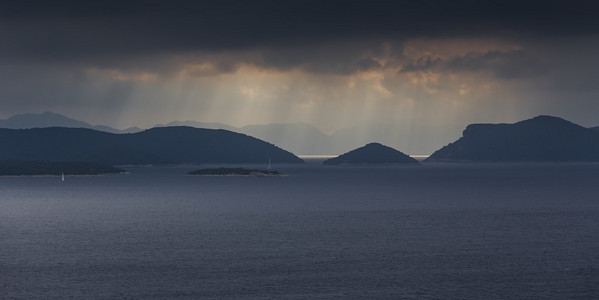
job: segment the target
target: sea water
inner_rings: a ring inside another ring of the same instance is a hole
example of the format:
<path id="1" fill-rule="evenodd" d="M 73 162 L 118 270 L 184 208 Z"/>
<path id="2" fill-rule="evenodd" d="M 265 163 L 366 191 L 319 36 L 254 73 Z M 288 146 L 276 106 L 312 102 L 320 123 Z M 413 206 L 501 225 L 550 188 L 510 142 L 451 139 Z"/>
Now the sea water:
<path id="1" fill-rule="evenodd" d="M 64 183 L 57 177 L 0 177 L 0 298 L 46 299 L 57 298 L 226 298 L 261 299 L 266 298 L 477 299 L 587 299 L 599 297 L 599 164 L 424 164 L 417 166 L 326 166 L 310 163 L 302 166 L 274 166 L 287 177 L 193 177 L 184 174 L 198 167 L 184 166 L 158 167 L 125 167 L 131 174 L 90 177 L 66 177 Z"/>

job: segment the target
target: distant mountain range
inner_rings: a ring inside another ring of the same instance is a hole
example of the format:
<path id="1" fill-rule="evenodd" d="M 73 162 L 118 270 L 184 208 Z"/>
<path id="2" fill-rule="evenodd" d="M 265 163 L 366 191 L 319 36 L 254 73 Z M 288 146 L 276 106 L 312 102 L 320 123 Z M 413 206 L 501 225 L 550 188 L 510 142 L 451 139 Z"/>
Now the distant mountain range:
<path id="1" fill-rule="evenodd" d="M 539 116 L 534 118 L 511 124 L 473 124 L 466 127 L 461 138 L 437 151 L 424 161 L 556 161 L 599 161 L 599 131 L 583 127 L 557 117 L 547 116 Z"/>
<path id="2" fill-rule="evenodd" d="M 234 127 L 223 123 L 211 122 L 181 121 L 175 121 L 165 124 L 159 124 L 154 127 L 188 126 L 197 128 L 218 129 L 223 129 L 249 135 L 273 144 L 297 154 L 335 154 L 344 153 L 352 149 L 374 141 L 385 142 L 386 137 L 397 137 L 397 133 L 385 126 L 377 126 L 368 129 L 362 128 L 351 128 L 339 130 L 331 135 L 326 134 L 317 128 L 307 123 L 279 123 L 259 125 L 250 125 L 242 127 Z M 144 130 L 137 127 L 133 127 L 121 130 L 101 125 L 94 125 L 50 112 L 39 114 L 30 113 L 17 115 L 5 120 L 0 120 L 0 128 L 21 129 L 53 127 L 85 128 L 114 133 L 135 133 Z"/>
<path id="3" fill-rule="evenodd" d="M 235 127 L 221 123 L 209 123 L 190 121 L 174 121 L 164 125 L 156 125 L 159 126 L 188 126 L 200 128 L 224 129 L 249 135 L 263 140 L 281 147 L 297 154 L 324 154 L 337 153 L 339 147 L 335 147 L 332 137 L 324 133 L 317 128 L 306 123 L 278 123 L 258 125 L 249 125 L 242 127 Z"/>
<path id="4" fill-rule="evenodd" d="M 63 115 L 51 112 L 43 112 L 45 113 L 38 114 L 32 113 L 18 114 L 7 119 L 0 120 L 0 128 L 17 129 L 43 128 L 50 127 L 86 128 L 113 133 L 133 133 L 142 131 L 143 130 L 137 127 L 132 127 L 122 130 L 116 129 L 108 126 L 100 125 L 92 125 L 88 123 L 63 116 Z"/>
<path id="5" fill-rule="evenodd" d="M 116 134 L 81 128 L 48 127 L 50 128 L 19 129 L 0 129 L 0 160 L 70 161 L 86 161 L 113 165 L 134 164 L 170 164 L 193 163 L 250 163 L 267 164 L 269 160 L 273 163 L 303 163 L 303 160 L 292 154 L 271 144 L 249 136 L 225 130 L 203 129 L 188 127 L 173 127 L 155 128 L 132 134 Z"/>
<path id="6" fill-rule="evenodd" d="M 174 121 L 165 125 L 161 124 L 156 126 L 188 126 L 200 128 L 225 129 L 250 135 L 276 145 L 297 154 L 338 155 L 372 142 L 378 142 L 398 148 L 408 149 L 407 153 L 418 154 L 427 154 L 438 148 L 437 143 L 448 138 L 438 133 L 431 127 L 425 127 L 412 131 L 413 128 L 406 129 L 401 132 L 400 128 L 383 124 L 371 124 L 367 126 L 359 126 L 341 129 L 329 135 L 309 124 L 301 122 L 291 123 L 278 123 L 258 125 L 249 125 L 242 127 L 235 127 L 221 123 L 208 123 L 192 121 Z M 417 131 L 422 135 L 411 143 L 401 138 L 402 134 L 409 134 Z M 428 152 L 421 150 L 429 148 Z"/>
<path id="7" fill-rule="evenodd" d="M 448 141 L 452 138 L 441 135 L 432 128 L 418 128 L 419 136 L 410 142 L 399 138 L 403 135 L 395 128 L 381 124 L 368 127 L 360 127 L 341 129 L 330 135 L 324 133 L 317 128 L 306 123 L 280 123 L 260 125 L 250 125 L 242 127 L 236 127 L 216 122 L 174 121 L 165 125 L 160 124 L 155 127 L 189 126 L 197 128 L 222 129 L 249 135 L 265 141 L 297 154 L 323 154 L 327 155 L 343 153 L 374 141 L 383 143 L 399 149 L 408 149 L 407 153 L 418 154 L 427 154 L 414 151 L 421 149 L 431 149 L 429 153 L 438 148 L 435 144 L 440 141 Z M 17 115 L 5 120 L 0 120 L 0 128 L 9 128 L 13 129 L 54 127 L 87 128 L 112 133 L 135 133 L 143 130 L 136 127 L 120 130 L 108 126 L 94 125 L 66 117 L 62 115 L 50 112 L 39 114 L 30 113 Z M 599 133 L 599 127 L 588 128 Z M 413 146 L 414 142 L 420 143 L 420 146 Z M 409 130 L 402 134 L 411 134 Z"/>

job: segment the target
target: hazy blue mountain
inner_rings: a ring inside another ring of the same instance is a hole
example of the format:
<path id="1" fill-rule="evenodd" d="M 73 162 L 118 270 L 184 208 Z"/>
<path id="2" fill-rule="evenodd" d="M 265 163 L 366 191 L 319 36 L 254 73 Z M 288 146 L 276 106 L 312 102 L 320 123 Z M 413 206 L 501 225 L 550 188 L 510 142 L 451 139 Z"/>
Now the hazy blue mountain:
<path id="1" fill-rule="evenodd" d="M 305 123 L 274 123 L 276 124 L 256 125 L 251 125 L 240 128 L 239 132 L 244 133 L 269 142 L 298 154 L 320 154 L 335 153 L 330 151 L 331 144 L 330 137 L 315 127 Z"/>
<path id="2" fill-rule="evenodd" d="M 410 149 L 408 153 L 427 154 L 438 148 L 439 143 L 445 143 L 453 137 L 443 136 L 447 130 L 435 128 L 420 128 L 416 130 L 408 126 L 404 127 L 396 125 L 382 124 L 371 124 L 338 130 L 329 136 L 317 128 L 309 124 L 300 122 L 294 123 L 279 123 L 255 125 L 248 125 L 240 128 L 220 123 L 209 123 L 190 121 L 174 121 L 162 126 L 189 126 L 199 128 L 225 129 L 253 136 L 298 154 L 333 155 L 346 152 L 351 149 L 355 149 L 372 141 L 377 141 L 397 148 Z M 412 136 L 417 132 L 424 132 L 423 136 L 409 140 L 401 137 Z"/>
<path id="3" fill-rule="evenodd" d="M 208 123 L 192 121 L 174 121 L 164 125 L 156 126 L 189 126 L 199 128 L 225 129 L 250 135 L 276 145 L 297 154 L 334 155 L 354 149 L 373 141 L 377 141 L 396 148 L 408 149 L 407 153 L 420 154 L 428 154 L 455 137 L 454 129 L 441 128 L 404 126 L 397 124 L 392 125 L 379 123 L 367 124 L 339 130 L 330 135 L 326 134 L 317 128 L 309 124 L 300 122 L 294 123 L 279 123 L 256 125 L 248 125 L 240 128 L 221 123 Z M 419 136 L 415 137 L 414 132 L 420 132 Z M 406 137 L 413 137 L 410 141 Z"/>
<path id="4" fill-rule="evenodd" d="M 165 125 L 159 124 L 155 127 L 174 126 L 188 126 L 198 128 L 223 129 L 245 134 L 249 135 L 268 142 L 297 154 L 320 154 L 337 153 L 331 152 L 330 137 L 315 127 L 306 123 L 279 123 L 255 125 L 248 125 L 240 128 L 221 123 L 213 122 L 179 121 L 174 121 Z"/>
<path id="5" fill-rule="evenodd" d="M 20 129 L 52 127 L 64 127 L 87 128 L 92 127 L 91 124 L 66 117 L 62 115 L 51 112 L 46 112 L 40 114 L 32 113 L 18 114 L 4 120 L 0 120 L 0 128 Z"/>
<path id="6" fill-rule="evenodd" d="M 354 149 L 374 140 L 397 148 L 408 149 L 408 153 L 426 154 L 431 152 L 424 151 L 419 149 L 437 149 L 439 142 L 445 143 L 453 137 L 439 137 L 440 133 L 432 129 L 425 130 L 421 128 L 418 132 L 425 132 L 419 139 L 407 140 L 403 137 L 414 135 L 410 127 L 398 126 L 391 126 L 387 124 L 372 124 L 339 130 L 331 135 L 327 135 L 317 128 L 307 123 L 280 123 L 257 125 L 249 125 L 240 128 L 216 122 L 178 121 L 174 121 L 166 124 L 159 124 L 154 127 L 188 126 L 198 128 L 223 129 L 253 136 L 298 154 L 309 154 L 332 155 L 346 152 L 350 149 Z M 54 127 L 86 128 L 113 133 L 135 133 L 143 130 L 137 127 L 133 127 L 122 130 L 102 125 L 94 125 L 50 112 L 39 114 L 30 113 L 17 115 L 5 120 L 0 120 L 0 128 L 20 129 Z M 437 134 L 437 136 L 426 135 L 427 132 Z"/>
<path id="7" fill-rule="evenodd" d="M 511 124 L 473 124 L 466 127 L 461 138 L 437 151 L 424 161 L 599 161 L 599 133 L 575 124 L 557 117 L 547 116 L 539 116 L 534 118 Z"/>
<path id="8" fill-rule="evenodd" d="M 372 122 L 365 124 L 363 123 L 350 128 L 341 129 L 333 133 L 330 137 L 330 143 L 329 152 L 323 154 L 339 154 L 362 146 L 370 142 L 375 141 L 396 149 L 401 149 L 403 153 L 422 155 L 430 154 L 436 150 L 459 137 L 460 128 L 454 128 L 431 125 L 417 125 L 405 122 L 403 123 L 399 122 L 395 124 Z"/>
<path id="9" fill-rule="evenodd" d="M 377 143 L 371 143 L 353 150 L 334 158 L 329 159 L 324 161 L 323 164 L 327 165 L 348 164 L 386 164 L 409 163 L 418 163 L 418 161 L 403 153 L 390 147 Z"/>
<path id="10" fill-rule="evenodd" d="M 216 163 L 266 163 L 270 160 L 274 163 L 303 163 L 303 161 L 291 153 L 266 142 L 246 135 L 224 130 L 202 129 L 187 127 L 169 127 L 155 128 L 132 134 L 115 134 L 82 128 L 49 127 L 19 130 L 11 129 L 0 129 L 0 159 L 51 161 L 87 161 L 114 165 L 125 164 Z"/>
<path id="11" fill-rule="evenodd" d="M 40 114 L 32 113 L 18 114 L 7 119 L 0 120 L 0 128 L 19 129 L 41 128 L 54 127 L 85 128 L 114 133 L 132 133 L 141 131 L 142 129 L 135 127 L 131 127 L 124 130 L 116 129 L 108 126 L 100 125 L 92 125 L 88 123 L 63 116 L 63 115 L 51 112 L 45 112 Z"/>
<path id="12" fill-rule="evenodd" d="M 118 133 L 116 134 L 123 133 L 135 133 L 143 131 L 144 129 L 137 127 L 138 126 L 130 127 L 121 130 L 113 128 L 108 126 L 102 125 L 93 125 L 90 129 L 91 129 L 113 133 Z"/>
<path id="13" fill-rule="evenodd" d="M 191 121 L 187 120 L 189 121 L 173 121 L 166 124 L 165 125 L 161 124 L 154 126 L 156 127 L 160 127 L 181 126 L 185 126 L 198 128 L 215 129 L 223 129 L 236 132 L 240 132 L 239 128 L 228 125 L 223 123 L 213 122 L 203 122 Z"/>
<path id="14" fill-rule="evenodd" d="M 300 122 L 294 123 L 278 123 L 254 125 L 249 125 L 239 128 L 220 123 L 209 123 L 190 121 L 175 121 L 167 124 L 157 126 L 190 126 L 198 128 L 202 128 L 225 129 L 249 135 L 261 139 L 297 154 L 333 155 L 346 152 L 364 145 L 374 140 L 395 146 L 400 144 L 404 145 L 406 143 L 400 137 L 402 133 L 407 135 L 409 132 L 401 132 L 396 128 L 382 124 L 377 124 L 366 127 L 357 127 L 342 129 L 330 135 L 326 134 L 317 128 L 309 124 Z M 411 147 L 409 143 L 404 146 Z M 433 140 L 429 138 L 425 141 Z"/>

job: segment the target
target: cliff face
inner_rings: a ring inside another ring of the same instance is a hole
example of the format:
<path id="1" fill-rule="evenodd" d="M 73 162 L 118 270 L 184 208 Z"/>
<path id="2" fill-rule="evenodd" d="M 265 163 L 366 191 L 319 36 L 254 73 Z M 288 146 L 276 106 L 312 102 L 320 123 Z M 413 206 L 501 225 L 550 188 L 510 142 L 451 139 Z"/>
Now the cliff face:
<path id="1" fill-rule="evenodd" d="M 304 163 L 301 159 L 291 153 L 265 142 L 249 136 L 224 130 L 199 129 L 188 127 L 175 127 L 155 128 L 132 134 L 114 134 L 87 129 L 53 127 L 15 130 L 11 129 L 0 129 L 0 159 L 55 161 L 85 161 L 109 164 L 139 164 L 192 163 L 266 163 L 270 160 L 274 163 Z"/>
<path id="2" fill-rule="evenodd" d="M 326 165 L 345 164 L 381 164 L 404 163 L 418 163 L 418 161 L 401 152 L 378 143 L 372 143 L 346 153 L 335 158 L 329 159 L 322 163 Z"/>
<path id="3" fill-rule="evenodd" d="M 462 138 L 446 146 L 432 154 L 426 161 L 599 161 L 599 133 L 556 117 L 546 116 L 540 116 L 512 124 L 471 124 L 464 130 Z"/>

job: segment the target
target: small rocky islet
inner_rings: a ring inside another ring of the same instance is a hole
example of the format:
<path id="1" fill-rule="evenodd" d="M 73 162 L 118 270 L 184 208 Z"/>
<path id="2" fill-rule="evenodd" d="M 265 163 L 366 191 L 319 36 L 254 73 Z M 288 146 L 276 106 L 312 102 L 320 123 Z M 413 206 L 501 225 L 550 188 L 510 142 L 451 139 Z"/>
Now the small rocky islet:
<path id="1" fill-rule="evenodd" d="M 285 176 L 279 172 L 275 170 L 245 169 L 247 168 L 226 168 L 222 167 L 220 168 L 209 168 L 201 169 L 193 171 L 187 173 L 188 175 L 197 176 L 241 176 L 264 177 L 270 177 Z"/>

